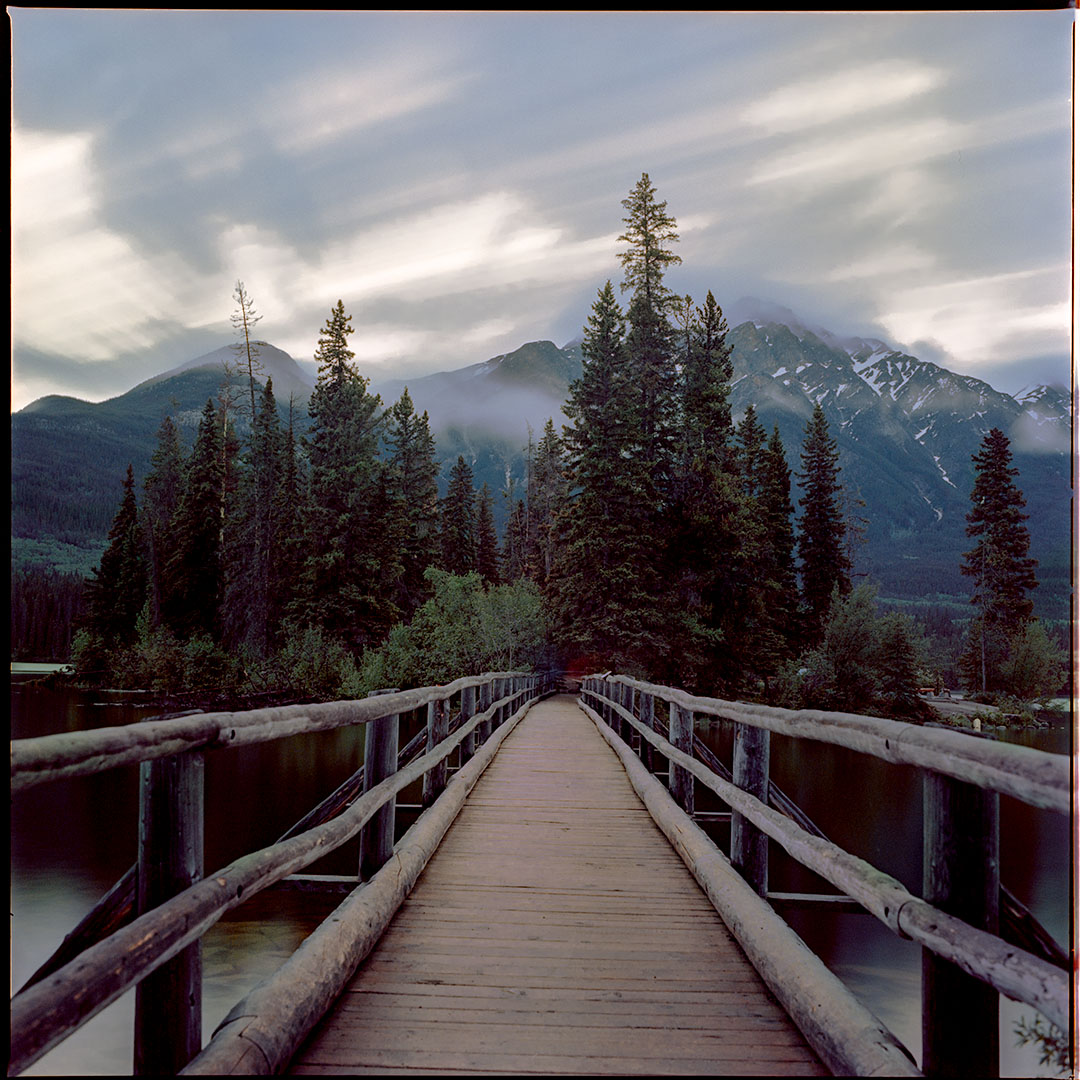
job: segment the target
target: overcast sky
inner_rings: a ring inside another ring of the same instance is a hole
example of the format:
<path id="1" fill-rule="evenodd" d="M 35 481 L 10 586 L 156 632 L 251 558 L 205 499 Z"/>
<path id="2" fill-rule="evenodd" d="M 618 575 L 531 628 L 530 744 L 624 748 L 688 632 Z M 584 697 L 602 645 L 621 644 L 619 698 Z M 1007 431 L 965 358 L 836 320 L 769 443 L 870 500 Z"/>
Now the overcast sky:
<path id="1" fill-rule="evenodd" d="M 463 367 L 544 337 L 561 345 L 579 335 L 599 288 L 620 278 L 621 201 L 645 171 L 679 224 L 682 265 L 668 271 L 668 285 L 701 301 L 709 288 L 725 309 L 746 295 L 777 301 L 830 330 L 875 335 L 1011 393 L 1037 382 L 1069 383 L 1072 11 L 947 14 L 416 14 L 9 9 L 13 38 L 13 409 L 49 392 L 101 401 L 162 370 L 233 341 L 233 288 L 241 278 L 263 317 L 258 334 L 300 359 L 310 359 L 331 308 L 341 297 L 357 329 L 350 340 L 362 372 L 375 380 Z"/>

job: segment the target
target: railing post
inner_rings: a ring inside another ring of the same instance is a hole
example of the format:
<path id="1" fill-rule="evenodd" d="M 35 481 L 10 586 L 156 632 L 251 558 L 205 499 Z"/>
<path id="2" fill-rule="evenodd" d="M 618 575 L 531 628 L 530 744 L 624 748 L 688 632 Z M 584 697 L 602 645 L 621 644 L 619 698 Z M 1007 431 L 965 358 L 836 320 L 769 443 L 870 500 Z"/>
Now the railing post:
<path id="1" fill-rule="evenodd" d="M 768 730 L 737 722 L 735 726 L 732 778 L 735 785 L 767 805 L 769 781 L 770 734 Z M 730 853 L 731 863 L 760 896 L 767 895 L 768 877 L 768 836 L 755 827 L 739 813 L 733 811 L 731 820 Z"/>
<path id="2" fill-rule="evenodd" d="M 638 703 L 638 718 L 650 731 L 654 730 L 653 720 L 654 714 L 654 701 L 652 696 L 643 691 L 639 694 Z M 639 755 L 647 770 L 652 774 L 654 762 L 654 748 L 643 736 L 642 738 Z"/>
<path id="3" fill-rule="evenodd" d="M 365 730 L 363 792 L 368 791 L 396 772 L 399 740 L 399 716 L 395 714 L 367 723 Z M 376 813 L 361 830 L 359 875 L 364 880 L 369 880 L 391 856 L 394 844 L 396 805 L 395 799 L 391 798 Z"/>
<path id="4" fill-rule="evenodd" d="M 476 687 L 465 687 L 461 692 L 461 722 L 463 727 L 476 713 Z M 477 729 L 466 736 L 461 745 L 460 754 L 460 762 L 462 766 L 475 754 Z"/>
<path id="5" fill-rule="evenodd" d="M 435 700 L 428 703 L 427 718 L 427 734 L 426 751 L 432 751 L 448 734 L 448 709 L 446 700 Z M 430 806 L 438 797 L 446 786 L 447 770 L 447 762 L 445 758 L 425 773 L 423 778 L 421 802 L 424 807 Z"/>
<path id="6" fill-rule="evenodd" d="M 924 774 L 924 836 L 923 897 L 927 902 L 983 931 L 998 934 L 999 880 L 999 795 L 930 771 Z M 998 991 L 924 948 L 922 955 L 923 1072 L 928 1076 L 999 1076 L 999 1012 Z"/>
<path id="7" fill-rule="evenodd" d="M 492 700 L 492 684 L 490 682 L 482 684 L 479 688 L 478 710 L 482 712 L 487 711 L 491 704 Z M 479 739 L 480 745 L 490 737 L 492 730 L 492 719 L 488 718 L 478 727 Z"/>
<path id="8" fill-rule="evenodd" d="M 678 749 L 690 756 L 693 754 L 693 713 L 672 702 L 669 706 L 669 729 L 668 740 Z M 673 799 L 687 814 L 692 815 L 694 806 L 694 779 L 691 773 L 669 760 L 669 791 Z"/>
<path id="9" fill-rule="evenodd" d="M 140 764 L 138 853 L 136 887 L 136 915 L 142 915 L 202 879 L 204 867 L 204 763 L 201 753 L 191 752 Z M 175 1075 L 200 1051 L 202 1034 L 202 968 L 201 941 L 196 941 L 143 979 L 136 987 L 133 1072 L 137 1075 Z"/>

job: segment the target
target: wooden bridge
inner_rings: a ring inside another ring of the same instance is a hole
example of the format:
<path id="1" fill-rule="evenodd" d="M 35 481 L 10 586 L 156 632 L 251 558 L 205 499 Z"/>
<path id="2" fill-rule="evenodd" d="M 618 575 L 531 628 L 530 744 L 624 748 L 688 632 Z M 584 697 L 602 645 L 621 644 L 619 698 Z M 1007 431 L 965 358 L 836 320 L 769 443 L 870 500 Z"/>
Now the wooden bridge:
<path id="1" fill-rule="evenodd" d="M 1037 933 L 1018 948 L 997 881 L 997 803 L 1000 793 L 1067 814 L 1071 806 L 1070 759 L 950 731 L 844 714 L 796 712 L 718 701 L 609 674 L 585 679 L 576 701 L 541 676 L 499 673 L 359 701 L 191 716 L 12 742 L 12 791 L 50 780 L 140 763 L 139 863 L 11 1002 L 11 1074 L 17 1074 L 136 983 L 135 1063 L 141 1073 L 415 1072 L 919 1075 L 906 1050 L 801 941 L 774 910 L 766 873 L 768 843 L 777 843 L 894 931 L 923 945 L 923 1066 L 928 1075 L 996 1074 L 998 993 L 1026 1003 L 1069 1031 L 1071 966 Z M 833 743 L 925 770 L 924 897 L 829 842 L 769 781 L 769 732 Z M 363 767 L 276 843 L 205 876 L 202 859 L 201 761 L 205 752 L 355 724 L 367 724 Z M 226 911 L 276 883 L 339 889 L 343 903 L 279 970 L 234 1007 L 204 1048 L 201 1044 L 200 936 Z M 694 784 L 713 790 L 731 810 L 730 859 L 694 823 Z M 730 770 L 693 736 L 694 716 L 720 717 L 735 723 L 735 752 Z M 351 879 L 311 878 L 303 869 L 360 834 L 361 874 Z M 424 813 L 395 843 L 395 797 L 422 778 Z M 399 750 L 401 716 L 425 710 L 424 730 Z"/>

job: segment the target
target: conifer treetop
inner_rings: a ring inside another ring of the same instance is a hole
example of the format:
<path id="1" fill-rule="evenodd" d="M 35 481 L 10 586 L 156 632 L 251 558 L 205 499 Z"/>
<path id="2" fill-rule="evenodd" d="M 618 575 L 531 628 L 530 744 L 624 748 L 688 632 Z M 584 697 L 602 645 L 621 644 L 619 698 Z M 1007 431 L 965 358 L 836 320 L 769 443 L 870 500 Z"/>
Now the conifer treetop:
<path id="1" fill-rule="evenodd" d="M 657 201 L 655 188 L 651 183 L 647 173 L 642 173 L 641 178 L 622 203 L 627 212 L 624 222 L 627 230 L 617 239 L 631 246 L 618 255 L 624 270 L 624 279 L 621 285 L 622 291 L 633 290 L 635 294 L 643 294 L 645 300 L 650 306 L 666 296 L 662 280 L 665 269 L 670 265 L 682 264 L 681 258 L 670 250 L 668 246 L 679 241 L 675 218 L 667 214 L 667 201 Z"/>

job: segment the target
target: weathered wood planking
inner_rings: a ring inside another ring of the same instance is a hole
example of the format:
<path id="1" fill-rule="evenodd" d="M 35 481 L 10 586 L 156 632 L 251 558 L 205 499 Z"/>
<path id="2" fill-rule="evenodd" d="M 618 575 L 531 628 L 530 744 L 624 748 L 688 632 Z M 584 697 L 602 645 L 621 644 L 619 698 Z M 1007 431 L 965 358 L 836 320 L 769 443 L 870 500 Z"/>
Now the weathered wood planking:
<path id="1" fill-rule="evenodd" d="M 557 698 L 536 706 L 501 747 L 383 938 L 291 1065 L 294 1073 L 351 1073 L 405 1071 L 656 1073 L 751 1075 L 828 1075 L 754 971 L 701 891 L 635 795 L 618 761 L 571 699 Z"/>

